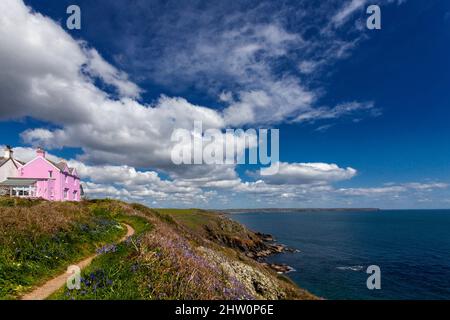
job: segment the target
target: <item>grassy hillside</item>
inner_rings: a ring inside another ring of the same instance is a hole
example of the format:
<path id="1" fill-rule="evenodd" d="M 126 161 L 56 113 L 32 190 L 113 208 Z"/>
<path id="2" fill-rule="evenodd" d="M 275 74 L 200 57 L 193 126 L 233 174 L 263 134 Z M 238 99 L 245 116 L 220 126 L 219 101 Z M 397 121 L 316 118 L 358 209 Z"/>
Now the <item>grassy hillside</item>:
<path id="1" fill-rule="evenodd" d="M 116 212 L 102 210 L 94 203 L 53 203 L 18 199 L 0 198 L 0 299 L 6 299 L 17 298 L 32 288 L 65 271 L 68 265 L 78 261 L 87 256 L 94 254 L 96 250 L 107 244 L 112 243 L 124 235 L 127 230 L 120 224 L 121 216 Z"/>
<path id="2" fill-rule="evenodd" d="M 70 290 L 63 288 L 54 294 L 50 299 L 315 299 L 312 295 L 298 288 L 287 278 L 248 257 L 247 251 L 265 247 L 260 237 L 237 223 L 217 214 L 200 210 L 154 210 L 138 204 L 129 204 L 112 200 L 87 201 L 79 203 L 52 203 L 40 201 L 25 201 L 5 198 L 0 200 L 0 299 L 16 298 L 51 277 L 64 271 L 69 264 L 97 251 L 102 253 L 82 273 L 81 290 Z M 135 235 L 121 244 L 104 246 L 115 242 L 126 232 L 120 222 L 130 223 L 136 231 Z"/>

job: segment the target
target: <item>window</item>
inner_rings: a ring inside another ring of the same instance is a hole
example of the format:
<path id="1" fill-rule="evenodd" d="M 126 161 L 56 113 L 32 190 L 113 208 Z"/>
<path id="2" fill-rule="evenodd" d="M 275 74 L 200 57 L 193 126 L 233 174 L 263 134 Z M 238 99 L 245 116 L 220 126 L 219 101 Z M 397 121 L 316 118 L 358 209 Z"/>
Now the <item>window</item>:
<path id="1" fill-rule="evenodd" d="M 64 199 L 68 199 L 68 189 L 66 189 L 68 188 L 64 189 Z"/>
<path id="2" fill-rule="evenodd" d="M 77 191 L 73 191 L 73 200 L 77 200 Z"/>
<path id="3" fill-rule="evenodd" d="M 68 176 L 69 175 L 65 174 L 65 183 L 68 183 Z"/>
<path id="4" fill-rule="evenodd" d="M 49 173 L 49 178 L 52 178 L 53 171 L 50 170 Z"/>

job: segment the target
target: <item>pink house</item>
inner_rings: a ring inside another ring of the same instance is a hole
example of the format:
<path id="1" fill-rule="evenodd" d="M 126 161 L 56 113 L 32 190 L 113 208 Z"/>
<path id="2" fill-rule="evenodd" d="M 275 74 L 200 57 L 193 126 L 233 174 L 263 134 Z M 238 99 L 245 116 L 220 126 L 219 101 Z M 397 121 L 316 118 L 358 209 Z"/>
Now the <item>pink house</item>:
<path id="1" fill-rule="evenodd" d="M 64 162 L 56 163 L 46 158 L 45 150 L 38 148 L 36 152 L 36 157 L 30 161 L 22 165 L 17 168 L 17 174 L 12 177 L 8 177 L 5 181 L 0 182 L 0 186 L 9 187 L 9 192 L 11 196 L 19 196 L 26 197 L 41 198 L 52 201 L 80 201 L 82 193 L 82 188 L 75 168 L 71 168 Z"/>

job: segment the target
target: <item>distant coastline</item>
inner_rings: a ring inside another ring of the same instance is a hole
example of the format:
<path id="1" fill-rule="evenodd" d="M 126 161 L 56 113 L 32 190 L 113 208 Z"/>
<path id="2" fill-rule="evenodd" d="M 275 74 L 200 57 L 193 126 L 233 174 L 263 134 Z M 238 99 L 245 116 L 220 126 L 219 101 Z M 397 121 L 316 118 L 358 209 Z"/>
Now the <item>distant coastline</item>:
<path id="1" fill-rule="evenodd" d="M 238 209 L 212 209 L 212 211 L 227 214 L 255 213 L 291 213 L 296 212 L 300 213 L 307 212 L 365 212 L 370 212 L 379 211 L 382 209 L 376 208 L 269 208 L 247 209 L 242 208 Z"/>

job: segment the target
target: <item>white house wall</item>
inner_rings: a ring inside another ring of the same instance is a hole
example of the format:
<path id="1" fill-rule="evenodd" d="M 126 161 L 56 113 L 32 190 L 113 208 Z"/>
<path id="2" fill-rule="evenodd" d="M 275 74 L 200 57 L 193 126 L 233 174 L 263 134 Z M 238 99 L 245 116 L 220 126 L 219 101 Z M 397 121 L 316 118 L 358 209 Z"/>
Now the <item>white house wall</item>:
<path id="1" fill-rule="evenodd" d="M 17 177 L 18 175 L 17 169 L 12 160 L 10 159 L 0 167 L 0 182 L 4 181 L 5 180 L 9 177 Z"/>

